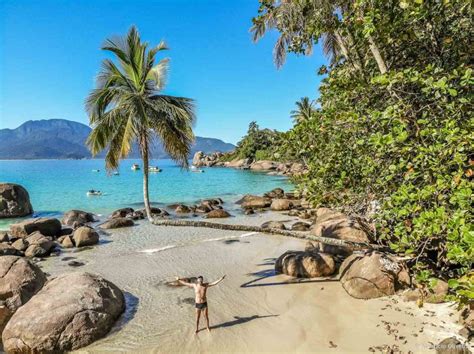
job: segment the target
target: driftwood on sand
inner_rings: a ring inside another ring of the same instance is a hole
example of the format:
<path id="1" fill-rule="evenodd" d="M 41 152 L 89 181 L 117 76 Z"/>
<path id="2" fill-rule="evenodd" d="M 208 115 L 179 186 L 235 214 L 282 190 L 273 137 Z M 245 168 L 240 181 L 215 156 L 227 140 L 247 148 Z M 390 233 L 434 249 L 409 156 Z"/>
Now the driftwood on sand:
<path id="1" fill-rule="evenodd" d="M 226 224 L 204 221 L 182 220 L 160 220 L 154 219 L 153 225 L 160 226 L 203 227 L 223 230 L 242 231 L 256 232 L 260 233 L 275 234 L 318 242 L 329 245 L 351 247 L 355 249 L 381 249 L 386 247 L 367 243 L 356 242 L 318 236 L 312 235 L 306 232 L 285 230 L 273 228 L 263 228 L 258 226 L 231 224 Z"/>

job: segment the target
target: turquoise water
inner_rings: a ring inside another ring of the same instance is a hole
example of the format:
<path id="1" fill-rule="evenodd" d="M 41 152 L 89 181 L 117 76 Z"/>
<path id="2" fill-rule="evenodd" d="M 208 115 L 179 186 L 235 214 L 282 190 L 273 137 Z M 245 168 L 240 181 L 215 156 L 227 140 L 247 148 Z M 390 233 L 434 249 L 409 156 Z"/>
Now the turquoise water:
<path id="1" fill-rule="evenodd" d="M 72 209 L 80 209 L 100 214 L 108 213 L 118 208 L 127 206 L 138 207 L 143 206 L 142 171 L 132 171 L 130 167 L 134 163 L 141 164 L 140 160 L 123 160 L 118 175 L 106 175 L 104 160 L 22 160 L 0 161 L 0 182 L 10 182 L 22 184 L 28 191 L 36 215 L 54 215 Z M 153 204 L 162 204 L 179 202 L 191 203 L 203 198 L 220 197 L 228 201 L 233 200 L 238 196 L 248 193 L 259 194 L 277 187 L 292 189 L 286 178 L 248 171 L 217 167 L 204 169 L 206 173 L 194 173 L 183 170 L 170 160 L 151 161 L 150 165 L 156 165 L 164 170 L 160 173 L 150 173 L 150 198 Z M 101 190 L 103 196 L 89 197 L 85 194 L 90 189 Z M 0 229 L 13 220 L 0 220 Z M 92 172 L 97 168 L 101 172 Z"/>

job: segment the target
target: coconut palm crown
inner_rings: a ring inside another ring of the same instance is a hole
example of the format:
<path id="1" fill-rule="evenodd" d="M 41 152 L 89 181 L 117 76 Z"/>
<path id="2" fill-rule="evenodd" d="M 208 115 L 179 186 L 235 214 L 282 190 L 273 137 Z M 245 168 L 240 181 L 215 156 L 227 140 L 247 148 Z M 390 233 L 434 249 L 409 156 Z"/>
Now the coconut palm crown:
<path id="1" fill-rule="evenodd" d="M 170 157 L 184 167 L 188 167 L 188 158 L 194 137 L 192 128 L 195 120 L 193 99 L 160 94 L 165 86 L 169 59 L 162 59 L 155 64 L 156 55 L 167 48 L 164 42 L 152 48 L 148 48 L 148 43 L 142 42 L 136 27 L 131 27 L 125 37 L 107 39 L 102 48 L 115 56 L 116 61 L 104 59 L 96 81 L 96 88 L 92 90 L 86 100 L 86 108 L 92 129 L 86 143 L 94 156 L 106 148 L 106 169 L 110 171 L 118 168 L 120 159 L 127 157 L 132 147 L 136 142 L 143 162 L 143 187 L 145 208 L 148 218 L 152 221 L 148 187 L 148 172 L 150 152 L 153 143 L 158 139 Z"/>

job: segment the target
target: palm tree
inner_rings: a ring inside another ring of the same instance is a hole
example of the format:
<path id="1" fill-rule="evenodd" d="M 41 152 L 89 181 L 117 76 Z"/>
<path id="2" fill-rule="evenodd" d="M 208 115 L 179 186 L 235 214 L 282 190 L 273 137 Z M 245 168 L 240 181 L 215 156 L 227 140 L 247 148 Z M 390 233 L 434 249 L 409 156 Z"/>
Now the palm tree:
<path id="1" fill-rule="evenodd" d="M 303 121 L 307 121 L 311 118 L 315 111 L 314 105 L 314 101 L 310 101 L 309 97 L 304 97 L 300 99 L 302 100 L 296 102 L 297 109 L 292 111 L 291 112 L 291 117 L 294 119 L 295 123 L 301 122 Z"/>
<path id="2" fill-rule="evenodd" d="M 148 48 L 148 43 L 142 42 L 136 27 L 131 27 L 126 37 L 107 39 L 102 49 L 115 55 L 117 63 L 109 59 L 103 59 L 102 68 L 97 78 L 96 88 L 91 91 L 85 103 L 92 130 L 87 140 L 87 144 L 94 155 L 107 148 L 106 169 L 110 171 L 118 168 L 120 160 L 128 155 L 132 147 L 136 142 L 143 162 L 143 189 L 145 209 L 148 219 L 152 221 L 149 197 L 148 174 L 150 150 L 154 140 L 159 139 L 168 154 L 183 167 L 188 167 L 188 157 L 194 137 L 192 129 L 195 119 L 193 99 L 160 94 L 165 85 L 169 59 L 163 59 L 154 64 L 157 53 L 167 49 L 164 41 L 154 48 Z"/>

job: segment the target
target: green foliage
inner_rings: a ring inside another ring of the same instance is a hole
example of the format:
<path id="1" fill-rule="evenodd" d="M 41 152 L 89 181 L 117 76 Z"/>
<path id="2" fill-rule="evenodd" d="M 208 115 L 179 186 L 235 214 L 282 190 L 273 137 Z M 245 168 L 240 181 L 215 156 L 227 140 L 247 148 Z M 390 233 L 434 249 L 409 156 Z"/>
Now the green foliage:
<path id="1" fill-rule="evenodd" d="M 226 155 L 223 159 L 229 161 L 235 159 L 244 159 L 257 160 L 276 159 L 275 155 L 277 148 L 280 144 L 282 133 L 269 129 L 260 129 L 256 122 L 251 122 L 246 135 L 239 141 L 235 150 L 231 153 Z"/>
<path id="2" fill-rule="evenodd" d="M 474 126 L 472 98 L 474 79 L 470 41 L 473 36 L 470 4 L 465 1 L 369 1 L 329 2 L 311 7 L 312 0 L 292 2 L 263 1 L 255 23 L 279 30 L 287 50 L 302 53 L 312 42 L 338 35 L 332 65 L 320 73 L 329 73 L 320 86 L 319 109 L 285 133 L 280 148 L 293 158 L 302 160 L 309 166 L 309 173 L 299 178 L 299 188 L 316 205 L 343 207 L 374 218 L 377 241 L 389 245 L 396 252 L 411 256 L 410 264 L 420 280 L 428 282 L 433 276 L 460 280 L 449 282 L 459 301 L 473 301 L 473 276 L 465 276 L 473 268 L 474 254 L 473 200 Z M 306 10 L 296 16 L 287 15 L 302 10 Z M 331 13 L 341 15 L 331 19 Z M 325 6 L 320 12 L 318 6 Z"/>

